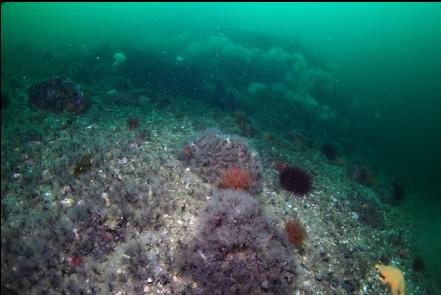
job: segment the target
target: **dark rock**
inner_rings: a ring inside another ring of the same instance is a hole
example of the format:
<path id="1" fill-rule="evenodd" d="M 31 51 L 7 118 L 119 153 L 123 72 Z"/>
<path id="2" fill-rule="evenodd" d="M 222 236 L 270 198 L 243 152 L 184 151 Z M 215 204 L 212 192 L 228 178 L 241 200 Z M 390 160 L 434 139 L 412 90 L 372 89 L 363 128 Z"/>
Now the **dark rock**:
<path id="1" fill-rule="evenodd" d="M 320 252 L 319 254 L 322 261 L 325 262 L 329 262 L 330 258 L 328 254 L 325 252 Z"/>
<path id="2" fill-rule="evenodd" d="M 328 273 L 324 272 L 326 271 L 322 271 L 320 272 L 315 276 L 315 280 L 320 282 L 322 281 L 326 281 L 328 278 Z"/>
<path id="3" fill-rule="evenodd" d="M 374 187 L 377 183 L 377 181 L 374 174 L 372 170 L 365 167 L 361 164 L 359 163 L 355 163 L 350 167 L 348 172 L 351 179 L 360 184 L 369 187 Z"/>
<path id="4" fill-rule="evenodd" d="M 341 247 L 340 245 L 340 250 L 343 255 L 345 259 L 351 258 L 353 251 L 351 249 L 344 245 L 342 245 Z"/>
<path id="5" fill-rule="evenodd" d="M 396 182 L 394 182 L 394 183 L 386 185 L 379 186 L 376 190 L 376 192 L 378 196 L 382 202 L 391 206 L 395 206 L 399 205 L 401 201 L 405 198 L 405 193 L 403 188 L 401 184 Z"/>
<path id="6" fill-rule="evenodd" d="M 388 265 L 389 264 L 391 259 L 389 255 L 387 254 L 383 254 L 380 258 L 380 262 L 386 265 Z"/>
<path id="7" fill-rule="evenodd" d="M 86 100 L 84 92 L 80 86 L 76 84 L 69 78 L 65 76 L 56 76 L 40 83 L 31 85 L 29 89 L 29 103 L 32 105 L 45 110 L 59 112 L 65 111 L 78 113 L 84 111 L 87 106 Z"/>
<path id="8" fill-rule="evenodd" d="M 322 152 L 329 160 L 334 161 L 336 160 L 338 155 L 338 151 L 336 147 L 332 144 L 328 143 L 322 146 Z"/>
<path id="9" fill-rule="evenodd" d="M 357 288 L 357 284 L 353 281 L 349 280 L 345 280 L 341 282 L 341 287 L 349 294 L 354 294 Z"/>
<path id="10" fill-rule="evenodd" d="M 404 199 L 405 195 L 404 189 L 403 189 L 402 185 L 398 183 L 394 183 L 392 189 L 392 194 L 393 198 L 397 201 L 400 201 Z"/>

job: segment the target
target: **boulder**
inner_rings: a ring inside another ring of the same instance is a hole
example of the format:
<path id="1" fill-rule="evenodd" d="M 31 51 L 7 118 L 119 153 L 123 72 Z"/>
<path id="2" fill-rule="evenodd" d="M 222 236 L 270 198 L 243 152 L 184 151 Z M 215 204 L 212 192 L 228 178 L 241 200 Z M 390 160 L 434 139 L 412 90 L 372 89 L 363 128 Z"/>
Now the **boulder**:
<path id="1" fill-rule="evenodd" d="M 30 105 L 49 111 L 60 112 L 66 111 L 79 113 L 85 110 L 87 106 L 86 98 L 84 92 L 80 86 L 72 81 L 71 79 L 65 76 L 56 76 L 40 83 L 31 85 L 29 89 L 29 101 Z"/>

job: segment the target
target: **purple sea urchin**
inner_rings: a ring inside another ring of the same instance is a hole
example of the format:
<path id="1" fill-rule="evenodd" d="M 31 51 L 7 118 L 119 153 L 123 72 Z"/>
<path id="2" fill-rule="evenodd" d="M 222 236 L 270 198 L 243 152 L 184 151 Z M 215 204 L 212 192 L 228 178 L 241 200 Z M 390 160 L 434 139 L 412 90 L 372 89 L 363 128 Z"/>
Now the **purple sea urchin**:
<path id="1" fill-rule="evenodd" d="M 302 196 L 310 192 L 312 188 L 312 178 L 308 172 L 303 169 L 295 166 L 291 166 L 286 168 L 280 173 L 279 178 L 280 183 L 282 187 L 288 191 L 293 193 L 293 194 Z"/>

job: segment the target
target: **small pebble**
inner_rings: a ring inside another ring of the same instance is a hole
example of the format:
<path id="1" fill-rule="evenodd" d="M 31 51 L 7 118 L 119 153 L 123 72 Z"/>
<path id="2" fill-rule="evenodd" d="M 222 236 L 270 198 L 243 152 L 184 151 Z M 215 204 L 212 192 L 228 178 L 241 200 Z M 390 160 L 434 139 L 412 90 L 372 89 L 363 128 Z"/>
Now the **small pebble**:
<path id="1" fill-rule="evenodd" d="M 75 201 L 71 198 L 67 198 L 63 199 L 62 201 L 60 201 L 63 206 L 68 208 L 72 206 L 74 202 Z"/>

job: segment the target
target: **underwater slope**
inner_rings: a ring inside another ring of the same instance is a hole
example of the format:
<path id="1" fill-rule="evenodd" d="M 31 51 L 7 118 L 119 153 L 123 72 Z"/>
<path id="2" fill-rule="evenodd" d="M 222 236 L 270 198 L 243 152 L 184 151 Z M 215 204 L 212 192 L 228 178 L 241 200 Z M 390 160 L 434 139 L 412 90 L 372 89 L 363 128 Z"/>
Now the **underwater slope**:
<path id="1" fill-rule="evenodd" d="M 28 294 L 54 293 L 145 294 L 209 293 L 214 289 L 226 294 L 261 293 L 387 294 L 390 288 L 378 279 L 379 271 L 392 284 L 401 283 L 399 274 L 403 272 L 407 293 L 438 294 L 436 265 L 427 253 L 436 253 L 436 240 L 422 246 L 416 236 L 430 232 L 424 220 L 416 219 L 415 201 L 425 190 L 416 191 L 401 172 L 391 173 L 384 161 L 367 157 L 376 137 L 362 136 L 371 129 L 367 119 L 352 111 L 342 99 L 354 95 L 352 86 L 343 91 L 336 74 L 326 60 L 318 58 L 298 41 L 258 30 L 238 30 L 230 27 L 185 34 L 153 34 L 144 42 L 127 42 L 116 39 L 108 43 L 35 46 L 2 42 L 2 114 L 1 118 L 2 236 L 2 290 Z M 392 270 L 378 264 L 395 266 Z"/>

